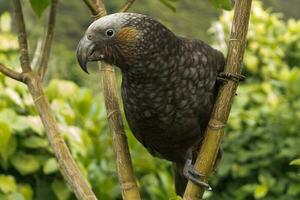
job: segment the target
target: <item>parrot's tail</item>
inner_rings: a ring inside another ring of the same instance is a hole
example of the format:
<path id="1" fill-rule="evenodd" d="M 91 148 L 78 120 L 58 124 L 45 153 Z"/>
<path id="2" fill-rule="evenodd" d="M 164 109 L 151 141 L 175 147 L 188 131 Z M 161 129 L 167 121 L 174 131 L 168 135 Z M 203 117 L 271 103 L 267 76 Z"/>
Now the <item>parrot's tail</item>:
<path id="1" fill-rule="evenodd" d="M 174 177 L 175 186 L 176 194 L 180 196 L 184 196 L 183 195 L 185 191 L 186 187 L 188 181 L 183 174 L 184 163 L 173 163 Z"/>

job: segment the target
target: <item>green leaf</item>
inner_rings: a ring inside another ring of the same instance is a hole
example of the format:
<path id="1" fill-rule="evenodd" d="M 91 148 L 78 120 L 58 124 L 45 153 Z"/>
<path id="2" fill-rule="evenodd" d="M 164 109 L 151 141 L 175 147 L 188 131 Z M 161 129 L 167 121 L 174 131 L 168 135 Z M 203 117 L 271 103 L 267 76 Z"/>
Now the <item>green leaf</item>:
<path id="1" fill-rule="evenodd" d="M 13 176 L 5 175 L 0 175 L 0 191 L 6 194 L 9 193 L 16 191 L 16 182 L 14 177 Z"/>
<path id="2" fill-rule="evenodd" d="M 69 199 L 69 198 L 71 194 L 70 190 L 68 188 L 65 183 L 59 180 L 55 180 L 51 185 L 51 187 L 55 194 L 58 199 L 59 200 L 65 200 Z"/>
<path id="3" fill-rule="evenodd" d="M 41 136 L 44 135 L 44 129 L 43 125 L 39 116 L 27 116 L 26 118 L 26 122 L 31 129 L 36 133 Z"/>
<path id="4" fill-rule="evenodd" d="M 30 174 L 35 172 L 40 168 L 40 164 L 37 158 L 32 155 L 23 153 L 24 152 L 18 152 L 12 157 L 11 161 L 13 166 L 23 175 L 25 175 Z"/>
<path id="5" fill-rule="evenodd" d="M 22 144 L 24 147 L 36 149 L 34 148 L 46 148 L 48 147 L 48 143 L 46 139 L 44 138 L 39 137 L 35 136 L 32 136 L 27 138 L 23 140 L 22 139 Z"/>
<path id="6" fill-rule="evenodd" d="M 50 174 L 55 172 L 58 171 L 58 164 L 55 158 L 51 158 L 47 160 L 44 165 L 43 170 L 44 174 Z"/>
<path id="7" fill-rule="evenodd" d="M 231 10 L 233 7 L 232 0 L 210 0 L 211 3 L 217 8 L 221 8 L 227 10 Z"/>
<path id="8" fill-rule="evenodd" d="M 22 194 L 18 192 L 14 192 L 10 194 L 9 193 L 8 200 L 25 200 Z"/>
<path id="9" fill-rule="evenodd" d="M 265 185 L 260 185 L 256 187 L 254 195 L 255 199 L 259 199 L 265 197 L 268 192 L 268 187 Z"/>
<path id="10" fill-rule="evenodd" d="M 46 92 L 50 99 L 59 98 L 69 98 L 77 94 L 79 87 L 73 82 L 65 80 L 59 80 L 55 79 L 50 82 L 46 89 Z"/>
<path id="11" fill-rule="evenodd" d="M 12 129 L 9 124 L 4 122 L 0 121 L 0 155 L 3 159 L 5 163 L 6 162 L 8 158 L 9 150 L 10 147 L 9 144 L 12 134 Z"/>
<path id="12" fill-rule="evenodd" d="M 48 6 L 50 2 L 49 0 L 30 0 L 31 6 L 37 16 L 40 17 L 44 11 Z"/>
<path id="13" fill-rule="evenodd" d="M 33 198 L 33 192 L 31 186 L 28 184 L 21 184 L 19 185 L 18 186 L 18 192 L 19 192 L 24 196 L 25 200 L 32 200 Z"/>
<path id="14" fill-rule="evenodd" d="M 292 161 L 291 160 L 290 165 L 300 165 L 300 159 L 296 159 Z"/>
<path id="15" fill-rule="evenodd" d="M 9 32 L 11 29 L 11 17 L 9 13 L 10 12 L 5 12 L 1 15 L 0 20 L 0 28 L 2 32 Z"/>

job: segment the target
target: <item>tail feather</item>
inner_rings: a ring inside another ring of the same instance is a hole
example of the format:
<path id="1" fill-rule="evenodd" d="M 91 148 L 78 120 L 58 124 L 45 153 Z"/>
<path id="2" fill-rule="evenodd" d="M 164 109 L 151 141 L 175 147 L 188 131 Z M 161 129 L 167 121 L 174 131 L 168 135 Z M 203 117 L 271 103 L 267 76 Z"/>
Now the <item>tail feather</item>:
<path id="1" fill-rule="evenodd" d="M 184 164 L 173 163 L 174 176 L 175 188 L 176 194 L 180 196 L 183 196 L 188 181 L 183 174 L 183 170 Z"/>

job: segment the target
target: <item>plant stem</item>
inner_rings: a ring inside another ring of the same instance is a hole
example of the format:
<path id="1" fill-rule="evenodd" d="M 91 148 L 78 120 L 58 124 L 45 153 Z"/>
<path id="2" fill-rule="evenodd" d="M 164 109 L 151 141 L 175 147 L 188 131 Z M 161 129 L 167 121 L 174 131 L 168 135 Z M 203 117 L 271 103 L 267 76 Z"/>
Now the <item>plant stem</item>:
<path id="1" fill-rule="evenodd" d="M 23 75 L 20 73 L 16 72 L 13 70 L 12 70 L 1 63 L 0 64 L 0 72 L 1 72 L 5 75 L 15 80 L 22 82 L 24 81 L 23 79 Z"/>
<path id="2" fill-rule="evenodd" d="M 78 199 L 87 200 L 97 200 L 90 187 L 82 175 L 72 156 L 59 131 L 58 126 L 54 117 L 51 111 L 50 105 L 43 91 L 41 77 L 33 72 L 31 68 L 28 53 L 26 30 L 24 20 L 21 3 L 20 4 L 20 0 L 13 0 L 14 6 L 15 20 L 17 25 L 18 35 L 20 50 L 21 57 L 20 58 L 22 73 L 21 74 L 9 69 L 2 65 L 0 65 L 0 71 L 12 78 L 26 83 L 31 94 L 43 124 L 50 144 L 57 159 L 59 164 L 59 168 L 63 175 L 65 179 L 71 187 L 75 194 Z M 50 43 L 49 45 L 44 48 L 50 48 Z M 46 52 L 50 52 L 50 49 L 47 49 Z M 47 58 L 45 62 L 49 60 Z M 52 40 L 48 41 L 51 43 Z"/>
<path id="3" fill-rule="evenodd" d="M 232 80 L 229 80 L 227 84 L 225 84 L 220 88 L 209 123 L 205 133 L 205 137 L 196 161 L 194 167 L 198 172 L 204 175 L 202 181 L 207 181 L 208 177 L 212 172 L 214 164 L 224 133 L 224 128 L 228 118 L 233 100 L 239 83 Z M 235 5 L 235 10 L 231 32 L 228 55 L 226 65 L 224 71 L 235 74 L 240 74 L 242 62 L 246 44 L 246 39 L 248 28 L 252 0 L 236 0 Z M 196 200 L 201 199 L 204 193 L 204 188 L 200 187 L 189 181 L 184 196 L 184 200 Z"/>
<path id="4" fill-rule="evenodd" d="M 136 0 L 127 0 L 120 10 L 118 11 L 121 12 L 126 12 L 132 5 L 135 1 Z"/>
<path id="5" fill-rule="evenodd" d="M 58 128 L 57 123 L 51 111 L 49 102 L 47 98 L 44 94 L 42 86 L 42 82 L 39 76 L 33 74 L 33 71 L 28 73 L 24 74 L 26 83 L 34 101 L 36 107 L 46 131 L 49 142 L 52 148 L 59 165 L 59 168 L 68 184 L 70 185 L 72 190 L 76 194 L 77 199 L 88 200 L 97 200 L 96 196 L 93 193 L 89 185 L 81 173 L 79 168 L 76 164 L 69 150 L 60 133 Z"/>
<path id="6" fill-rule="evenodd" d="M 15 18 L 18 33 L 18 37 L 20 52 L 20 60 L 23 73 L 31 71 L 30 62 L 29 56 L 28 53 L 27 36 L 26 31 L 23 14 L 21 5 L 20 0 L 13 0 L 14 7 L 13 5 Z"/>
<path id="7" fill-rule="evenodd" d="M 39 63 L 37 72 L 38 74 L 41 78 L 43 80 L 47 70 L 48 62 L 50 54 L 51 48 L 54 32 L 55 23 L 58 0 L 52 0 L 51 5 L 48 23 L 48 26 L 45 41 L 43 45 L 42 53 L 40 59 L 40 63 Z"/>
<path id="8" fill-rule="evenodd" d="M 109 127 L 112 134 L 113 149 L 114 149 L 116 157 L 117 170 L 122 194 L 124 200 L 140 200 L 140 195 L 138 189 L 130 155 L 127 139 L 124 129 L 124 126 L 118 100 L 116 81 L 115 74 L 113 66 L 102 62 L 102 67 L 100 64 L 100 72 L 102 79 L 102 83 L 105 100 L 105 104 L 106 108 Z"/>
<path id="9" fill-rule="evenodd" d="M 124 200 L 141 200 L 135 177 L 127 139 L 124 129 L 123 121 L 118 100 L 116 81 L 114 67 L 106 63 L 102 63 L 102 67 L 99 61 L 99 69 L 102 82 L 105 102 L 109 127 L 112 134 L 112 139 L 113 147 L 116 157 L 117 172 L 118 174 L 120 187 L 122 192 L 122 196 Z M 92 7 L 96 7 L 99 12 L 98 16 L 102 16 L 106 15 L 105 7 L 102 0 L 94 0 Z M 94 14 L 92 9 L 91 12 Z M 129 6 L 134 2 L 132 2 Z M 86 0 L 83 1 L 86 2 Z"/>

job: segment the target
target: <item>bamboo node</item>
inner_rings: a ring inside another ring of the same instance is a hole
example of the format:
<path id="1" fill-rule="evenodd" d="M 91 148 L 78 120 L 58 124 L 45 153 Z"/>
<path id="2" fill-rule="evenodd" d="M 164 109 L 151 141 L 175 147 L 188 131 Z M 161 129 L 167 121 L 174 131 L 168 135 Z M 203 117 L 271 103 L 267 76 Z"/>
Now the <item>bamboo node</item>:
<path id="1" fill-rule="evenodd" d="M 124 190 L 130 190 L 135 187 L 136 187 L 136 184 L 133 182 L 125 182 L 127 183 L 122 183 L 121 185 L 121 189 Z"/>
<path id="2" fill-rule="evenodd" d="M 110 118 L 113 114 L 117 112 L 117 110 L 113 110 L 111 111 L 107 114 L 107 118 L 110 119 Z"/>
<path id="3" fill-rule="evenodd" d="M 234 38 L 230 38 L 229 41 L 230 42 L 234 41 L 241 42 L 241 39 Z"/>
<path id="4" fill-rule="evenodd" d="M 95 15 L 92 15 L 91 18 L 94 22 L 95 20 L 99 19 L 102 15 L 100 12 Z"/>
<path id="5" fill-rule="evenodd" d="M 219 130 L 224 128 L 225 126 L 225 124 L 224 123 L 220 121 L 215 119 L 211 119 L 208 124 L 209 127 L 214 130 Z"/>

